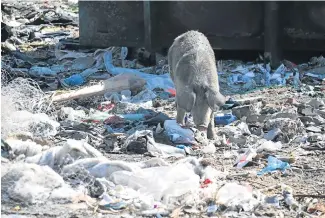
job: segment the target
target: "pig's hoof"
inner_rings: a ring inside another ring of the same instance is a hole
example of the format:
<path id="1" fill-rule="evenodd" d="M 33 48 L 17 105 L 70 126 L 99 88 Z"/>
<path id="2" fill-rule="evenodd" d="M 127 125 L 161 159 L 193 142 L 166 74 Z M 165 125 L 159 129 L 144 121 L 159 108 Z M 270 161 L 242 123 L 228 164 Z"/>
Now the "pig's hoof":
<path id="1" fill-rule="evenodd" d="M 216 135 L 213 130 L 211 131 L 212 130 L 209 131 L 208 129 L 207 134 L 207 138 L 210 140 L 214 140 L 216 137 Z"/>

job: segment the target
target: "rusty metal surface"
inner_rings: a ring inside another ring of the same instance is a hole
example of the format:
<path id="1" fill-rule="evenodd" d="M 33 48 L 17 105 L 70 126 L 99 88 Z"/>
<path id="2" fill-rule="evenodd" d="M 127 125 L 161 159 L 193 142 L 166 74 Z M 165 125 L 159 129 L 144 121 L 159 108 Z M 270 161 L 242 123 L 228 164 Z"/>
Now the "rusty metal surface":
<path id="1" fill-rule="evenodd" d="M 215 49 L 236 50 L 263 50 L 265 46 L 265 17 L 264 2 L 209 2 L 187 1 L 154 1 L 148 2 L 128 1 L 79 1 L 80 44 L 85 46 L 98 47 L 118 46 L 137 47 L 145 47 L 154 51 L 168 47 L 176 36 L 190 29 L 196 29 L 206 34 Z M 325 2 L 308 2 L 279 2 L 279 16 L 277 23 L 282 42 L 281 47 L 286 50 L 297 50 L 301 49 L 312 50 L 325 50 Z"/>
<path id="2" fill-rule="evenodd" d="M 294 4 L 290 4 L 286 2 L 282 4 L 281 13 L 280 17 L 283 19 L 282 22 L 285 33 L 291 37 L 298 38 L 321 38 L 325 36 L 325 2 L 294 2 Z"/>
<path id="3" fill-rule="evenodd" d="M 79 1 L 79 7 L 80 31 L 80 44 L 82 45 L 96 47 L 107 47 L 112 45 L 119 46 L 123 46 L 140 47 L 144 45 L 144 35 L 143 6 L 143 2 L 138 2 L 134 1 L 130 2 L 118 1 Z"/>

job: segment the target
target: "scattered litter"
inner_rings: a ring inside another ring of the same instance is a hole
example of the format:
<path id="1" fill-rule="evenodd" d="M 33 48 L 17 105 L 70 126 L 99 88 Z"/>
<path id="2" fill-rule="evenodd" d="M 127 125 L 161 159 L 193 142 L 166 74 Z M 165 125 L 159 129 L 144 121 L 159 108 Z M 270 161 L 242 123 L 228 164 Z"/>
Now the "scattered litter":
<path id="1" fill-rule="evenodd" d="M 184 157 L 186 152 L 182 149 L 168 145 L 161 144 L 155 142 L 153 136 L 153 132 L 149 130 L 144 130 L 142 131 L 137 131 L 126 139 L 124 146 L 128 151 L 133 151 L 133 152 L 142 154 L 148 151 L 151 155 L 155 156 L 168 157 L 172 156 L 177 157 Z M 142 138 L 143 140 L 140 139 Z"/>
<path id="2" fill-rule="evenodd" d="M 324 216 L 325 210 L 319 191 L 323 186 L 325 115 L 325 60 L 323 56 L 311 58 L 309 62 L 297 64 L 284 59 L 275 70 L 261 56 L 254 62 L 243 62 L 235 60 L 220 60 L 217 65 L 220 90 L 224 95 L 231 96 L 214 116 L 216 140 L 208 140 L 194 127 L 192 118 L 188 113 L 185 117 L 186 126 L 182 127 L 176 123 L 175 87 L 170 77 L 167 57 L 151 53 L 143 48 L 136 50 L 125 47 L 113 47 L 98 49 L 80 47 L 77 8 L 76 0 L 54 2 L 4 2 L 1 6 L 2 15 L 1 98 L 1 144 L 2 208 L 9 217 L 15 217 L 17 213 L 32 217 L 46 214 L 53 217 L 63 213 L 57 209 L 73 208 L 74 216 L 91 213 L 112 214 L 123 217 L 182 217 L 203 216 L 248 217 L 293 217 L 298 215 Z M 151 59 L 156 56 L 157 65 L 145 67 L 147 59 Z M 290 168 L 292 173 L 281 175 L 269 172 L 284 171 Z M 281 183 L 291 184 L 293 188 Z"/>

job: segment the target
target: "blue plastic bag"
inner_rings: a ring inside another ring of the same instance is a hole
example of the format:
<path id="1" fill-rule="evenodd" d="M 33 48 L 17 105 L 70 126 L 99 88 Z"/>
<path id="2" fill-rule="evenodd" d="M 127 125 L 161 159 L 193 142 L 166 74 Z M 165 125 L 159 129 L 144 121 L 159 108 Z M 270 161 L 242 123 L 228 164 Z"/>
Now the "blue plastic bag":
<path id="1" fill-rule="evenodd" d="M 268 165 L 263 169 L 256 174 L 259 175 L 264 175 L 265 173 L 272 172 L 276 170 L 282 170 L 280 171 L 285 172 L 286 169 L 290 168 L 290 167 L 289 163 L 285 162 L 282 161 L 272 156 L 269 156 L 268 159 Z"/>

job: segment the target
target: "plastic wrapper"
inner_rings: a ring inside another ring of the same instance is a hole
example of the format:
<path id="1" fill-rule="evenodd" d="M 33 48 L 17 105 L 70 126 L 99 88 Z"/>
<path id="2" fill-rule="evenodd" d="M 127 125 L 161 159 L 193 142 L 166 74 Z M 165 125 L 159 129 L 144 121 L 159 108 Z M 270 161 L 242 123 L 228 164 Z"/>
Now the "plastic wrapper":
<path id="1" fill-rule="evenodd" d="M 242 168 L 250 162 L 257 154 L 255 150 L 251 148 L 249 148 L 244 154 L 240 154 L 235 164 L 237 164 L 237 168 Z"/>

